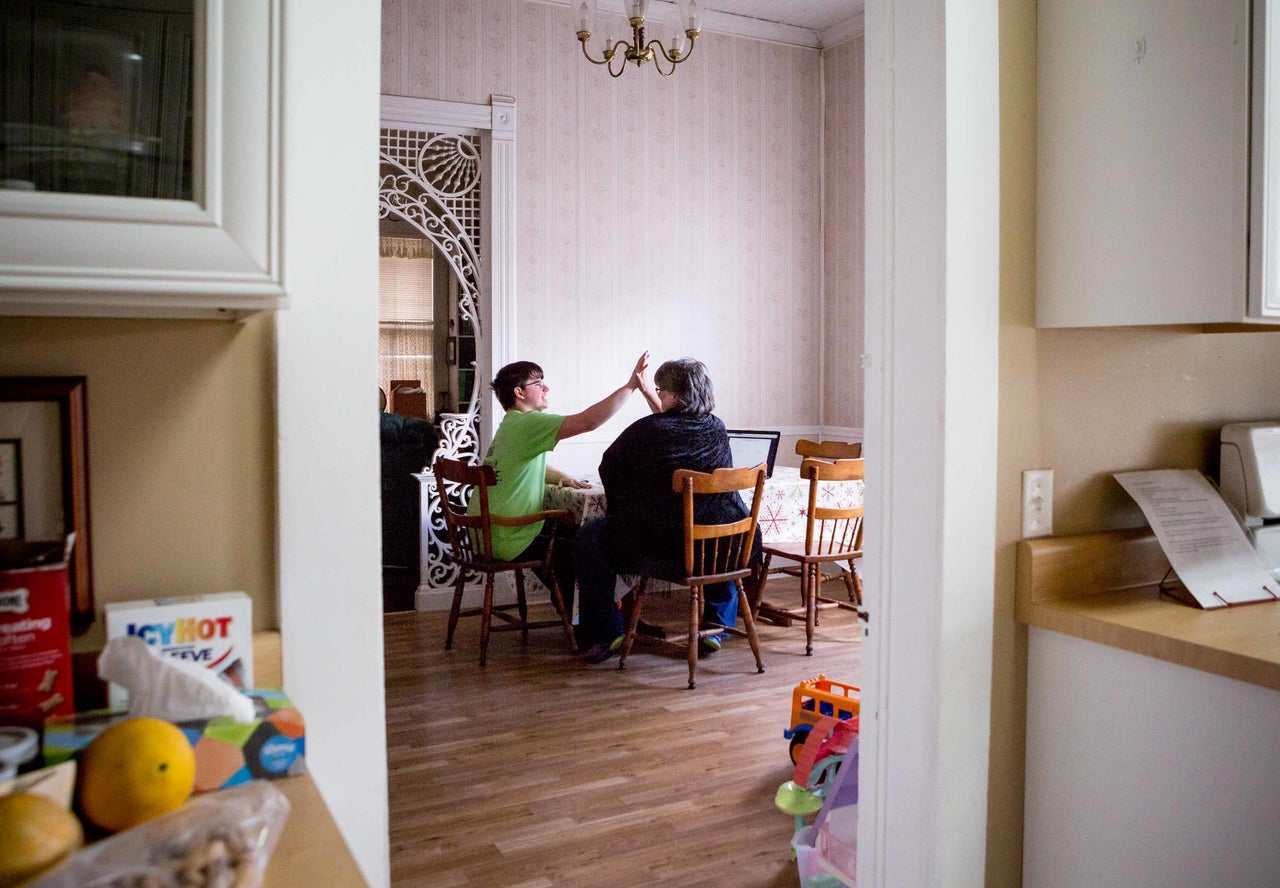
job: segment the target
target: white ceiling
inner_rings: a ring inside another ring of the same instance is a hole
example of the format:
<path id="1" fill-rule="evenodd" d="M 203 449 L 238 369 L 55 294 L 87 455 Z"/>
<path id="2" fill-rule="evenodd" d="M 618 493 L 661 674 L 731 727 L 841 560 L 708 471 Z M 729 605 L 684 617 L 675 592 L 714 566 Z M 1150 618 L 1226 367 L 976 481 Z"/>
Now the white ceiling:
<path id="1" fill-rule="evenodd" d="M 796 45 L 815 47 L 830 46 L 862 32 L 865 0 L 698 0 L 702 30 L 707 33 L 724 33 Z M 648 15 L 654 21 L 665 21 L 675 0 L 650 0 Z M 619 15 L 623 13 L 623 0 L 596 0 L 599 12 Z M 580 0 L 542 0 L 577 7 Z"/>
<path id="2" fill-rule="evenodd" d="M 799 27 L 818 32 L 843 24 L 855 18 L 863 12 L 865 0 L 704 0 L 699 5 L 706 12 L 712 11 Z"/>

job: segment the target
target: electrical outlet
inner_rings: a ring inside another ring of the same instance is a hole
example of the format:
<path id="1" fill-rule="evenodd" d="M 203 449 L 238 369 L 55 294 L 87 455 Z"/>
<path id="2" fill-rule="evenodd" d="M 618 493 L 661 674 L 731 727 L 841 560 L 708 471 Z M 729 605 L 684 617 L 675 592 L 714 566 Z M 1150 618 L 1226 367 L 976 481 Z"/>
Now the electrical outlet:
<path id="1" fill-rule="evenodd" d="M 1042 469 L 1038 470 L 1024 470 L 1022 478 L 1022 538 L 1030 538 L 1052 535 L 1053 531 L 1052 513 L 1053 507 L 1053 469 Z"/>

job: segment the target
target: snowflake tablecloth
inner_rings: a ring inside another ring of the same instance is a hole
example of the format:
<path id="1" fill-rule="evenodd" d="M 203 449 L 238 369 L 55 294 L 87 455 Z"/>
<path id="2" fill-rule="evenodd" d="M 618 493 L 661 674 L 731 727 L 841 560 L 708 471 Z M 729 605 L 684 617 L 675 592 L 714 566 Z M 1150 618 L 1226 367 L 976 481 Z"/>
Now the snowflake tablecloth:
<path id="1" fill-rule="evenodd" d="M 772 478 L 766 479 L 759 516 L 759 524 L 763 538 L 767 542 L 804 540 L 807 517 L 809 482 L 800 478 L 798 468 L 777 466 Z M 587 489 L 565 488 L 547 485 L 542 506 L 547 509 L 567 509 L 577 524 L 605 515 L 605 494 L 597 479 L 591 479 L 593 486 Z M 849 508 L 863 504 L 864 484 L 859 480 L 848 482 L 824 482 L 819 489 L 819 504 L 835 508 Z M 752 497 L 749 493 L 743 497 L 750 509 Z"/>
<path id="2" fill-rule="evenodd" d="M 805 539 L 809 496 L 809 481 L 800 477 L 798 468 L 776 466 L 772 477 L 766 480 L 758 519 L 763 539 L 767 542 L 779 542 Z M 864 500 L 864 481 L 858 480 L 842 482 L 822 482 L 819 487 L 818 502 L 820 506 L 830 508 L 851 508 L 862 505 Z M 743 497 L 750 509 L 751 494 L 747 494 Z"/>
<path id="3" fill-rule="evenodd" d="M 592 487 L 585 489 L 565 488 L 549 484 L 545 486 L 543 505 L 543 509 L 564 509 L 569 511 L 575 524 L 581 525 L 589 520 L 605 516 L 605 497 L 603 488 L 598 479 L 589 479 L 592 483 Z"/>

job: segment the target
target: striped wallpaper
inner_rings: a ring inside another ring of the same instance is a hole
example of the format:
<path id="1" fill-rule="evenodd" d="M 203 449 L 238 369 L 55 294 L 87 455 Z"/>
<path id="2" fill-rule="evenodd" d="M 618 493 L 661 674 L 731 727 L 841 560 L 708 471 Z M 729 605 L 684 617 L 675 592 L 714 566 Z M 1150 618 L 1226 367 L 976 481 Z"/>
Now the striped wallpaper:
<path id="1" fill-rule="evenodd" d="M 827 200 L 822 195 L 822 69 L 818 51 L 717 34 L 700 38 L 693 57 L 666 80 L 647 67 L 613 79 L 581 57 L 571 7 L 523 0 L 383 0 L 383 90 L 385 94 L 485 103 L 492 93 L 516 97 L 518 121 L 517 347 L 521 357 L 541 362 L 552 385 L 552 410 L 579 411 L 624 381 L 637 354 L 647 347 L 656 361 L 689 354 L 707 363 L 717 387 L 718 414 L 732 427 L 861 427 L 861 390 L 856 355 L 861 349 L 861 269 L 861 37 L 833 50 L 826 76 Z M 839 217 L 827 225 L 828 330 L 823 344 L 823 209 Z M 603 431 L 608 437 L 645 410 L 637 399 Z M 603 16 L 597 28 L 622 36 L 624 21 Z M 822 396 L 823 352 L 828 374 L 840 380 Z"/>

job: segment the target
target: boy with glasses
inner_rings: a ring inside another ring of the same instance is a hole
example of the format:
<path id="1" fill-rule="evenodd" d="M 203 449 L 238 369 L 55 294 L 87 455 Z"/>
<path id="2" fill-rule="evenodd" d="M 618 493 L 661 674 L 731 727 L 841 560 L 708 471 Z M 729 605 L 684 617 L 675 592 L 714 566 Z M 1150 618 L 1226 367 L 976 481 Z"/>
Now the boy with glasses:
<path id="1" fill-rule="evenodd" d="M 650 358 L 646 350 L 637 361 L 626 383 L 604 398 L 581 412 L 566 416 L 547 412 L 549 387 L 539 366 L 526 360 L 508 364 L 498 371 L 491 386 L 505 412 L 483 461 L 494 467 L 498 483 L 488 491 L 490 508 L 493 515 L 512 517 L 541 511 L 545 483 L 582 488 L 590 486 L 546 464 L 546 455 L 562 440 L 594 430 L 618 412 L 634 390 L 641 389 L 647 400 L 652 391 L 643 378 Z M 504 561 L 533 560 L 542 557 L 549 542 L 549 533 L 544 533 L 542 522 L 518 527 L 492 526 L 494 556 Z M 574 589 L 571 552 L 563 545 L 556 552 L 554 568 L 567 608 L 572 612 Z M 472 502 L 473 514 L 478 510 L 478 502 Z"/>

